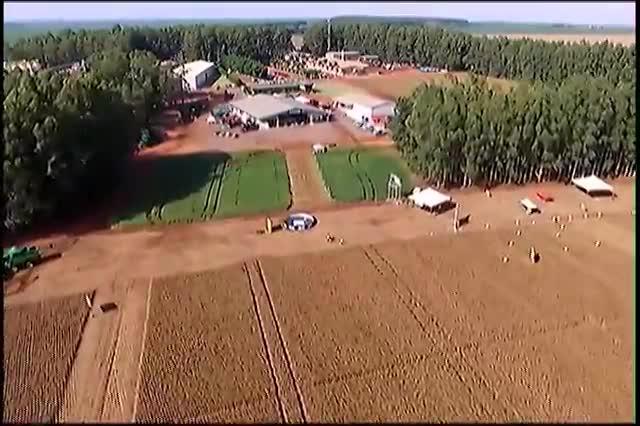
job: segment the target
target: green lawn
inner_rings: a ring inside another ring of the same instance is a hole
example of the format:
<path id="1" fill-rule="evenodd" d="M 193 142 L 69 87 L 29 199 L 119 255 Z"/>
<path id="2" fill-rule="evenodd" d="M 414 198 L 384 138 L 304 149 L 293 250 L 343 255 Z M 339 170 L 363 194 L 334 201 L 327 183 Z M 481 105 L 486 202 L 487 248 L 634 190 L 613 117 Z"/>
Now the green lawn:
<path id="1" fill-rule="evenodd" d="M 401 178 L 403 187 L 403 194 L 409 192 L 413 186 L 409 171 L 401 159 L 387 149 L 365 148 L 359 149 L 336 149 L 315 155 L 325 183 L 332 197 L 337 201 L 348 202 L 365 200 L 370 201 L 384 201 L 387 196 L 387 185 L 390 173 L 395 174 Z"/>
<path id="2" fill-rule="evenodd" d="M 124 226 L 134 224 L 184 222 L 286 209 L 290 202 L 289 181 L 284 157 L 281 153 L 271 152 L 237 154 L 231 157 L 226 154 L 199 154 L 149 159 L 145 165 L 146 169 L 142 176 L 132 181 L 127 205 L 118 216 L 113 219 L 113 223 Z"/>

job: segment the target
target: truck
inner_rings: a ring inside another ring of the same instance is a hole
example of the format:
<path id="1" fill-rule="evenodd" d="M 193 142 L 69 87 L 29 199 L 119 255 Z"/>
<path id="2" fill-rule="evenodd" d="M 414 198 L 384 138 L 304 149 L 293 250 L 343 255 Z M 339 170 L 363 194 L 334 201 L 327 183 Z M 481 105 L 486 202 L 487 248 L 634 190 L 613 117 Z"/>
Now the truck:
<path id="1" fill-rule="evenodd" d="M 38 248 L 33 246 L 17 247 L 13 246 L 8 249 L 3 250 L 3 275 L 7 278 L 20 270 L 31 267 L 42 260 L 42 253 Z"/>

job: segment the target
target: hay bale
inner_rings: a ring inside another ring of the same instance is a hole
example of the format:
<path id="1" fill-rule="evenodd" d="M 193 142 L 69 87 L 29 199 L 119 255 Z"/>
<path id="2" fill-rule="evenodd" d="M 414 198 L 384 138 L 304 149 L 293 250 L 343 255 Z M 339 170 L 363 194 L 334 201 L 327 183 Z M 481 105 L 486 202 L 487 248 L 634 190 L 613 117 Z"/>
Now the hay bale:
<path id="1" fill-rule="evenodd" d="M 511 239 L 508 243 L 508 247 L 509 245 L 510 247 L 514 245 L 514 241 L 512 240 Z"/>
<path id="2" fill-rule="evenodd" d="M 583 216 L 584 219 L 588 219 L 589 215 L 588 217 L 588 213 L 584 213 Z"/>
<path id="3" fill-rule="evenodd" d="M 519 236 L 521 235 L 521 230 L 519 229 L 517 230 L 516 231 L 516 235 Z"/>
<path id="4" fill-rule="evenodd" d="M 557 232 L 555 235 L 556 238 L 559 238 L 561 234 L 560 232 Z"/>
<path id="5" fill-rule="evenodd" d="M 520 220 L 518 219 L 515 220 L 515 225 L 518 226 L 520 225 Z"/>
<path id="6" fill-rule="evenodd" d="M 601 241 L 597 240 L 599 241 L 595 241 L 595 247 L 600 247 L 601 243 Z"/>
<path id="7" fill-rule="evenodd" d="M 502 258 L 502 262 L 504 263 L 508 263 L 509 259 L 509 258 L 505 256 Z"/>
<path id="8" fill-rule="evenodd" d="M 537 224 L 536 223 L 535 219 L 534 221 L 533 219 L 531 223 L 533 224 L 531 225 L 533 225 Z"/>
<path id="9" fill-rule="evenodd" d="M 563 249 L 564 252 L 568 252 L 568 250 L 569 250 L 567 246 L 564 246 Z"/>
<path id="10" fill-rule="evenodd" d="M 563 230 L 567 227 L 566 226 L 565 224 L 561 224 L 560 227 L 561 230 Z"/>
<path id="11" fill-rule="evenodd" d="M 571 222 L 573 217 L 571 214 L 569 215 L 568 216 L 568 221 Z"/>
<path id="12" fill-rule="evenodd" d="M 602 218 L 603 215 L 602 212 L 597 212 L 597 217 L 598 219 Z"/>
<path id="13" fill-rule="evenodd" d="M 486 229 L 490 229 L 490 224 L 486 223 L 488 224 L 485 224 L 484 228 Z"/>

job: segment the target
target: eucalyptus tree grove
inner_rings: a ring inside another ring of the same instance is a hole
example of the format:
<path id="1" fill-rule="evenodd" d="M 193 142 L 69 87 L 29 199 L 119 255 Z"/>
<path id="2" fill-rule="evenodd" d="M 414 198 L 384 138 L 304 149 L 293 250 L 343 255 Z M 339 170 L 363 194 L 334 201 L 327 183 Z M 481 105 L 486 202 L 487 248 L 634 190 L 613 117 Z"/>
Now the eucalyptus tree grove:
<path id="1" fill-rule="evenodd" d="M 544 84 L 518 85 L 508 93 L 493 90 L 481 79 L 476 78 L 449 88 L 422 86 L 410 97 L 399 100 L 391 128 L 398 147 L 413 169 L 437 185 L 466 186 L 474 184 L 522 183 L 546 180 L 565 180 L 591 173 L 608 177 L 635 175 L 636 166 L 635 145 L 635 86 L 629 83 L 614 85 L 607 80 L 576 76 L 557 84 Z"/>

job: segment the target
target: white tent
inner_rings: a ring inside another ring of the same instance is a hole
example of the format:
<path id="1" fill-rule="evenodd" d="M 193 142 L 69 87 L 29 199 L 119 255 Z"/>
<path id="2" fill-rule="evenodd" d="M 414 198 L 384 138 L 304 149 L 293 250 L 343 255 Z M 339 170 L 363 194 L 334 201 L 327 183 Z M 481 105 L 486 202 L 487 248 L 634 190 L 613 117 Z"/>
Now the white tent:
<path id="1" fill-rule="evenodd" d="M 419 207 L 425 207 L 429 209 L 433 209 L 442 206 L 442 205 L 451 201 L 451 197 L 443 194 L 431 188 L 427 188 L 420 191 L 413 190 L 415 192 L 408 197 L 413 203 Z"/>
<path id="2" fill-rule="evenodd" d="M 520 200 L 520 203 L 527 211 L 530 214 L 534 212 L 538 212 L 540 211 L 538 207 L 533 201 L 528 198 L 523 198 L 525 199 Z"/>
<path id="3" fill-rule="evenodd" d="M 605 182 L 594 175 L 591 176 L 579 178 L 572 179 L 572 183 L 579 188 L 588 194 L 593 193 L 614 193 L 614 188 L 610 185 Z"/>

